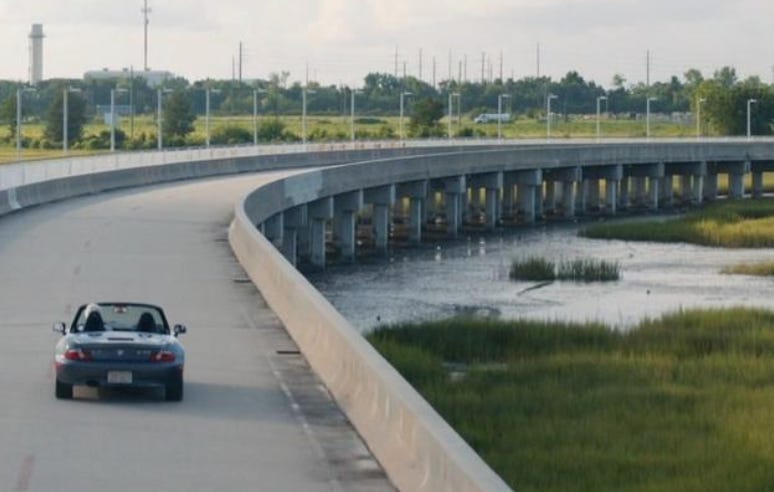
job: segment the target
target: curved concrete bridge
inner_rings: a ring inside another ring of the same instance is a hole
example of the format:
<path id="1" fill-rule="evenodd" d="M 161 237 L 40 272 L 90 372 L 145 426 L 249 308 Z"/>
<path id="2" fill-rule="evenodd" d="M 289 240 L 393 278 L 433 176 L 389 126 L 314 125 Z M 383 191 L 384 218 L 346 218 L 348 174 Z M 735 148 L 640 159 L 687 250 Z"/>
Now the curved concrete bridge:
<path id="1" fill-rule="evenodd" d="M 371 218 L 376 248 L 387 248 L 389 224 L 398 213 L 405 216 L 411 240 L 421 241 L 423 218 L 444 216 L 446 232 L 454 236 L 473 213 L 489 227 L 515 218 L 526 223 L 548 213 L 569 216 L 595 207 L 609 214 L 624 206 L 658 207 L 675 198 L 668 183 L 680 178 L 679 199 L 698 201 L 717 196 L 717 175 L 729 174 L 730 196 L 745 196 L 744 175 L 753 173 L 753 194 L 762 190 L 762 175 L 774 163 L 774 140 L 743 141 L 582 143 L 578 142 L 462 145 L 440 142 L 434 147 L 385 148 L 384 144 L 353 150 L 343 146 L 312 152 L 283 152 L 230 149 L 199 154 L 122 156 L 34 164 L 0 173 L 0 215 L 35 205 L 86 195 L 99 194 L 0 218 L 0 274 L 6 280 L 0 307 L 11 340 L 0 351 L 4 371 L 0 389 L 14 396 L 0 421 L 1 450 L 0 487 L 22 490 L 81 489 L 97 482 L 119 491 L 152 483 L 136 473 L 121 471 L 120 464 L 136 460 L 166 490 L 241 490 L 255 482 L 276 490 L 382 489 L 388 485 L 362 455 L 364 446 L 346 437 L 345 451 L 324 444 L 347 434 L 346 424 L 328 435 L 330 421 L 306 420 L 305 398 L 320 393 L 297 363 L 276 356 L 300 350 L 394 483 L 400 490 L 504 490 L 508 488 L 294 268 L 292 261 L 302 257 L 322 267 L 331 240 L 342 254 L 355 254 L 354 220 L 365 209 Z M 188 346 L 201 362 L 190 368 L 194 394 L 183 409 L 117 402 L 112 408 L 54 403 L 48 379 L 49 341 L 35 329 L 63 316 L 52 304 L 65 306 L 109 289 L 122 295 L 146 295 L 163 300 L 176 320 L 188 312 L 208 327 L 192 331 Z M 254 294 L 239 291 L 241 272 L 218 247 L 236 197 L 253 189 L 235 209 L 228 237 L 236 257 L 294 341 L 271 323 L 272 315 L 262 314 Z M 102 194 L 110 190 L 239 173 L 243 176 Z M 170 468 L 164 457 L 176 454 L 178 466 Z M 300 375 L 300 388 L 288 382 L 289 374 Z M 223 458 L 214 461 L 208 446 L 215 446 Z M 208 350 L 225 334 L 222 350 Z M 606 180 L 605 196 L 600 196 L 600 180 Z"/>

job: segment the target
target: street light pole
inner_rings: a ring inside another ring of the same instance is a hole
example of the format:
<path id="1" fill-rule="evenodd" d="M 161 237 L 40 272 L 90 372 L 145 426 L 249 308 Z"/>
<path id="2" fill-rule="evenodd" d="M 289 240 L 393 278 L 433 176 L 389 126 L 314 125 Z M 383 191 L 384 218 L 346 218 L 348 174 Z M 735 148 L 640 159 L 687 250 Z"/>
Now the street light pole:
<path id="1" fill-rule="evenodd" d="M 453 111 L 452 100 L 453 96 L 451 92 L 450 92 L 448 96 L 448 130 L 447 132 L 448 136 L 448 140 L 452 140 L 452 129 Z"/>
<path id="2" fill-rule="evenodd" d="M 550 93 L 547 97 L 547 108 L 546 112 L 547 126 L 547 139 L 550 139 L 551 135 L 550 133 L 551 129 L 551 99 L 558 99 L 558 96 Z"/>
<path id="3" fill-rule="evenodd" d="M 402 142 L 404 138 L 403 131 L 403 127 L 404 105 L 404 98 L 414 94 L 410 92 L 401 92 L 400 97 L 400 106 L 399 129 L 399 138 Z"/>
<path id="4" fill-rule="evenodd" d="M 747 136 L 748 140 L 751 139 L 752 135 L 751 128 L 751 105 L 756 103 L 759 101 L 755 99 L 748 99 L 747 104 Z"/>
<path id="5" fill-rule="evenodd" d="M 650 127 L 651 102 L 657 100 L 657 98 L 653 97 L 648 97 L 646 101 L 646 138 L 650 138 L 651 134 Z"/>
<path id="6" fill-rule="evenodd" d="M 157 91 L 157 147 L 159 151 L 163 150 L 163 103 L 162 105 L 163 98 L 163 94 L 171 92 L 171 89 L 164 89 L 158 88 Z"/>
<path id="7" fill-rule="evenodd" d="M 696 137 L 698 140 L 701 136 L 701 107 L 702 103 L 706 102 L 706 98 L 697 98 L 696 127 Z"/>
<path id="8" fill-rule="evenodd" d="M 596 137 L 598 142 L 601 137 L 600 112 L 601 113 L 601 100 L 607 100 L 607 96 L 598 96 L 596 102 Z"/>
<path id="9" fill-rule="evenodd" d="M 20 160 L 21 156 L 22 141 L 21 137 L 22 113 L 22 97 L 24 92 L 34 92 L 36 89 L 28 87 L 29 88 L 18 88 L 16 92 L 16 156 L 17 160 Z"/>
<path id="10" fill-rule="evenodd" d="M 498 133 L 498 140 L 502 140 L 502 101 L 504 98 L 508 98 L 512 97 L 508 94 L 499 94 L 498 97 L 498 119 L 497 123 Z"/>
<path id="11" fill-rule="evenodd" d="M 211 144 L 210 117 L 210 108 L 211 92 L 216 94 L 222 92 L 218 89 L 212 89 L 208 87 L 205 90 L 205 120 L 206 142 L 206 147 L 209 148 Z"/>

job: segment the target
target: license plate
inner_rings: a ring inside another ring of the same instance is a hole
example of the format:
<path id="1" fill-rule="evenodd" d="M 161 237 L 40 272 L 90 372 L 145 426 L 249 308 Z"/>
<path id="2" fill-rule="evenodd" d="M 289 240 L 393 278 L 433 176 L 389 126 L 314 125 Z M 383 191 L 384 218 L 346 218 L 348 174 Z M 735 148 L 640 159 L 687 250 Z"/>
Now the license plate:
<path id="1" fill-rule="evenodd" d="M 107 375 L 107 379 L 108 383 L 113 384 L 131 384 L 133 379 L 131 371 L 108 371 Z"/>

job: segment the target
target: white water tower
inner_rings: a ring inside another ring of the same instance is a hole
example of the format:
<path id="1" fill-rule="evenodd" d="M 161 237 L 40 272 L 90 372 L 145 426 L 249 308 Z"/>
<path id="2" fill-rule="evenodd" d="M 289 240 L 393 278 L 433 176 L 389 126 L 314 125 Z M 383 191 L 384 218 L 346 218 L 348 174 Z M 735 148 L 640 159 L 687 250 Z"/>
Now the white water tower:
<path id="1" fill-rule="evenodd" d="M 43 39 L 44 37 L 42 24 L 33 24 L 29 37 L 30 42 L 29 47 L 30 52 L 29 67 L 29 81 L 31 85 L 35 85 L 43 79 Z"/>

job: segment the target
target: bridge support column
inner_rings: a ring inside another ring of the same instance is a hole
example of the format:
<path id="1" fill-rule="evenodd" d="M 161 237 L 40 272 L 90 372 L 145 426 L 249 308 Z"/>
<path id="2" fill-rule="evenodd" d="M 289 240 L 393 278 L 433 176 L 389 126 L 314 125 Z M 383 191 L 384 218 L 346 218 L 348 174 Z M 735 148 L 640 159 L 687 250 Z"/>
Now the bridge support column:
<path id="1" fill-rule="evenodd" d="M 543 187 L 541 182 L 541 184 L 535 187 L 535 213 L 537 219 L 542 219 L 544 216 L 544 191 Z"/>
<path id="2" fill-rule="evenodd" d="M 575 204 L 576 200 L 575 195 L 575 181 L 563 181 L 562 184 L 562 202 L 564 210 L 564 214 L 565 218 L 575 218 Z"/>
<path id="3" fill-rule="evenodd" d="M 465 176 L 460 176 L 453 178 L 448 178 L 444 180 L 444 185 L 446 204 L 446 216 L 448 227 L 448 235 L 451 237 L 457 237 L 461 227 L 463 210 L 462 209 L 463 202 L 462 198 L 467 191 L 466 180 Z"/>
<path id="4" fill-rule="evenodd" d="M 333 197 L 327 197 L 316 200 L 308 204 L 307 211 L 310 224 L 309 231 L 310 255 L 310 261 L 313 266 L 324 269 L 326 261 L 326 221 L 333 219 L 334 211 L 334 202 Z"/>
<path id="5" fill-rule="evenodd" d="M 304 204 L 287 210 L 283 212 L 284 217 L 283 219 L 284 233 L 280 250 L 287 260 L 294 266 L 297 264 L 298 244 L 299 230 L 308 229 L 307 208 Z"/>
<path id="6" fill-rule="evenodd" d="M 351 262 L 355 260 L 356 246 L 356 233 L 357 215 L 363 207 L 363 194 L 362 190 L 353 191 L 334 196 L 335 226 L 336 238 L 339 242 L 341 252 L 341 256 L 344 261 Z"/>
<path id="7" fill-rule="evenodd" d="M 646 181 L 645 177 L 638 176 L 631 179 L 632 191 L 632 203 L 636 206 L 640 206 L 644 205 L 645 201 Z"/>
<path id="8" fill-rule="evenodd" d="M 606 182 L 606 197 L 605 206 L 607 213 L 611 215 L 615 215 L 617 211 L 619 181 L 614 179 L 607 179 Z"/>
<path id="9" fill-rule="evenodd" d="M 503 191 L 501 213 L 502 216 L 507 218 L 512 219 L 514 214 L 514 205 L 515 199 L 514 188 L 513 184 L 505 184 Z"/>
<path id="10" fill-rule="evenodd" d="M 662 207 L 669 207 L 673 206 L 673 175 L 669 174 L 664 176 L 660 185 L 659 184 L 660 194 L 660 202 Z"/>
<path id="11" fill-rule="evenodd" d="M 425 180 L 401 183 L 396 186 L 396 196 L 405 197 L 409 197 L 409 242 L 412 244 L 420 244 L 422 237 L 422 227 L 426 219 L 425 209 L 428 202 L 435 200 L 435 193 L 430 191 L 429 182 Z"/>
<path id="12" fill-rule="evenodd" d="M 620 183 L 619 198 L 618 202 L 619 208 L 623 209 L 627 209 L 629 206 L 629 198 L 630 178 L 626 177 L 621 179 Z"/>
<path id="13" fill-rule="evenodd" d="M 517 192 L 519 200 L 519 207 L 523 214 L 524 222 L 528 224 L 534 223 L 536 218 L 535 204 L 536 198 L 536 186 L 525 184 L 517 184 Z"/>
<path id="14" fill-rule="evenodd" d="M 692 191 L 690 200 L 692 204 L 700 205 L 703 200 L 703 196 L 704 176 L 694 175 L 692 183 Z"/>
<path id="15" fill-rule="evenodd" d="M 690 203 L 691 199 L 692 189 L 692 175 L 680 175 L 680 201 L 684 203 Z"/>
<path id="16" fill-rule="evenodd" d="M 659 206 L 659 186 L 661 179 L 660 177 L 650 177 L 649 180 L 649 191 L 650 197 L 648 205 L 651 210 L 658 210 Z"/>
<path id="17" fill-rule="evenodd" d="M 277 247 L 282 244 L 284 229 L 284 216 L 282 212 L 280 212 L 267 219 L 264 223 L 264 234 L 267 239 L 272 242 L 275 247 Z"/>
<path id="18" fill-rule="evenodd" d="M 373 205 L 373 222 L 375 246 L 376 250 L 381 253 L 386 253 L 388 248 L 389 240 L 389 232 L 391 223 L 390 212 L 396 201 L 396 188 L 394 184 L 365 189 L 363 195 L 364 202 Z"/>
<path id="19" fill-rule="evenodd" d="M 587 196 L 586 201 L 586 211 L 597 211 L 600 207 L 600 180 L 595 178 L 591 179 L 585 180 L 586 184 L 586 192 Z"/>
<path id="20" fill-rule="evenodd" d="M 707 174 L 704 178 L 704 199 L 707 201 L 715 201 L 718 196 L 718 177 L 717 173 L 713 172 Z"/>
<path id="21" fill-rule="evenodd" d="M 762 198 L 764 190 L 764 186 L 763 171 L 757 171 L 752 173 L 752 190 L 753 198 Z"/>
<path id="22" fill-rule="evenodd" d="M 499 196 L 504 184 L 504 178 L 502 172 L 487 173 L 475 174 L 468 177 L 469 184 L 473 189 L 477 204 L 477 212 L 481 207 L 481 190 L 485 190 L 485 198 L 483 208 L 486 219 L 486 228 L 491 231 L 495 229 L 500 220 L 500 211 Z"/>
<path id="23" fill-rule="evenodd" d="M 545 214 L 554 214 L 556 209 L 556 182 L 552 180 L 550 181 L 546 181 L 545 188 Z"/>

